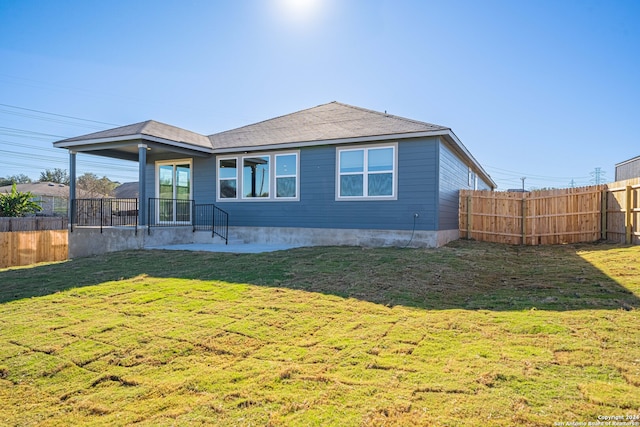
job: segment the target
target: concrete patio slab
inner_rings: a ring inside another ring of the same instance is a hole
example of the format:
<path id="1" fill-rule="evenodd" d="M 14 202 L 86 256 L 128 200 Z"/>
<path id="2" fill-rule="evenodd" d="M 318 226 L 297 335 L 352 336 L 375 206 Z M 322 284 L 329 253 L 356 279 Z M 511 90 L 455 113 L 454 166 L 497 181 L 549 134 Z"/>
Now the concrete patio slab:
<path id="1" fill-rule="evenodd" d="M 205 244 L 194 243 L 190 244 L 180 244 L 146 247 L 143 249 L 156 250 L 173 250 L 216 252 L 229 253 L 259 253 L 279 251 L 302 247 L 302 246 L 283 244 L 256 244 L 252 243 L 248 244 L 231 244 L 227 245 L 221 244 Z"/>

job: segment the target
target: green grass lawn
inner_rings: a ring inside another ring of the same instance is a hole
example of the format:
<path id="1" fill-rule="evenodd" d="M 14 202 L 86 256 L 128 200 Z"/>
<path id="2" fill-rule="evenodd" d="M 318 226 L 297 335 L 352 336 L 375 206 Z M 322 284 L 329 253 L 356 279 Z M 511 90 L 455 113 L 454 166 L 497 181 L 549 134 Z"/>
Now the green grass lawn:
<path id="1" fill-rule="evenodd" d="M 374 425 L 550 425 L 561 422 L 597 422 L 599 416 L 623 416 L 640 414 L 640 247 L 600 245 L 521 247 L 459 241 L 435 250 L 336 247 L 306 248 L 263 254 L 196 253 L 165 251 L 131 251 L 26 268 L 0 270 L 0 425 L 203 425 L 320 425 L 351 426 Z"/>

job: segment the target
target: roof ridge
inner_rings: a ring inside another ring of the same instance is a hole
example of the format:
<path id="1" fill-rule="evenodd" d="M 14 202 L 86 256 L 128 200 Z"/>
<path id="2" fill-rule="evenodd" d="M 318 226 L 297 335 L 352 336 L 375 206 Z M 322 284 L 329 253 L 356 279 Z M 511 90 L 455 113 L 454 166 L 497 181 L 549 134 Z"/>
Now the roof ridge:
<path id="1" fill-rule="evenodd" d="M 155 120 L 151 119 L 144 121 L 137 124 L 145 124 L 141 127 L 140 132 L 142 133 L 149 125 L 154 124 L 155 124 L 168 127 L 177 129 L 191 133 L 206 137 L 206 135 L 201 134 L 197 132 L 184 128 L 179 126 L 173 125 Z"/>
<path id="2" fill-rule="evenodd" d="M 211 134 L 206 137 L 212 138 L 210 137 L 233 131 L 238 131 L 244 128 L 251 127 L 263 123 L 271 121 L 303 112 L 334 103 L 341 104 L 336 101 L 332 101 L 327 103 L 317 105 L 313 107 L 306 108 L 293 112 L 274 117 L 257 122 L 245 125 L 237 128 L 229 129 L 224 131 Z"/>
<path id="3" fill-rule="evenodd" d="M 426 122 L 395 115 L 387 113 L 385 109 L 385 113 L 378 111 L 369 109 L 340 102 L 334 101 L 330 103 L 335 103 L 343 106 L 366 112 L 375 114 L 390 118 L 394 118 L 400 120 L 416 124 L 425 125 L 443 128 L 451 130 L 451 128 L 447 126 L 438 125 L 433 123 Z"/>

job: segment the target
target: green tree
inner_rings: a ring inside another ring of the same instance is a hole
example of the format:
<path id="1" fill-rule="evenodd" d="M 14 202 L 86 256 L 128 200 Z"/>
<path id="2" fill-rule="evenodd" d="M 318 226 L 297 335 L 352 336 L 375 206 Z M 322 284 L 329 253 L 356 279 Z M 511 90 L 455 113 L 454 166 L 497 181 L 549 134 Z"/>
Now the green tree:
<path id="1" fill-rule="evenodd" d="M 98 176 L 92 173 L 86 173 L 77 178 L 77 187 L 89 193 L 91 197 L 102 197 L 112 195 L 113 191 L 119 184 L 111 181 L 105 176 L 98 178 Z"/>
<path id="2" fill-rule="evenodd" d="M 34 196 L 29 192 L 18 192 L 16 185 L 14 182 L 11 193 L 0 194 L 0 217 L 19 217 L 31 213 L 36 213 L 42 209 L 40 205 L 32 200 Z"/>
<path id="3" fill-rule="evenodd" d="M 52 170 L 48 169 L 41 173 L 39 181 L 42 182 L 49 182 L 62 184 L 69 185 L 70 179 L 68 174 L 65 169 L 56 168 Z"/>
<path id="4" fill-rule="evenodd" d="M 12 185 L 13 183 L 20 184 L 28 183 L 32 183 L 32 179 L 28 176 L 24 174 L 19 174 L 15 175 L 9 176 L 5 178 L 0 178 L 0 186 Z"/>
<path id="5" fill-rule="evenodd" d="M 13 183 L 20 184 L 32 183 L 33 182 L 31 178 L 25 174 L 19 174 L 8 177 L 8 179 L 12 180 Z"/>

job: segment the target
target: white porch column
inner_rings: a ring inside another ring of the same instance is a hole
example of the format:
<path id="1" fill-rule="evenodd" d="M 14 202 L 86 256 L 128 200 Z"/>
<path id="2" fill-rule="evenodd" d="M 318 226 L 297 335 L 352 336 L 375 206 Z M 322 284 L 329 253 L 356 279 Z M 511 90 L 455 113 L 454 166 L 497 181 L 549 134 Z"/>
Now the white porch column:
<path id="1" fill-rule="evenodd" d="M 139 197 L 138 210 L 139 208 L 138 217 L 138 225 L 146 225 L 146 212 L 147 208 L 146 185 L 146 168 L 147 148 L 147 144 L 138 144 L 138 153 L 139 175 L 139 192 L 138 190 Z"/>
<path id="2" fill-rule="evenodd" d="M 76 152 L 72 150 L 68 150 L 69 152 L 69 195 L 68 212 L 69 224 L 72 225 L 74 218 L 73 216 L 74 212 L 74 207 L 76 196 Z"/>

